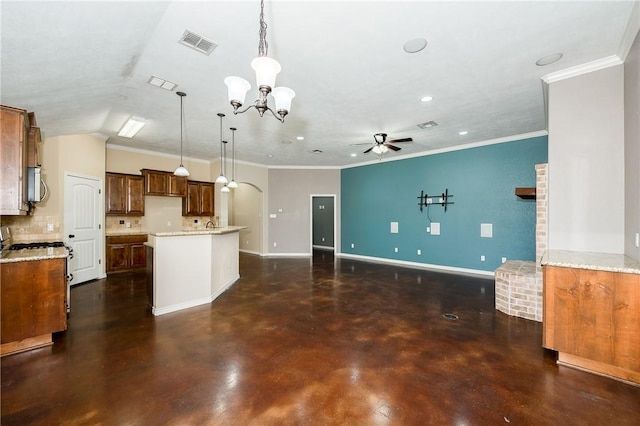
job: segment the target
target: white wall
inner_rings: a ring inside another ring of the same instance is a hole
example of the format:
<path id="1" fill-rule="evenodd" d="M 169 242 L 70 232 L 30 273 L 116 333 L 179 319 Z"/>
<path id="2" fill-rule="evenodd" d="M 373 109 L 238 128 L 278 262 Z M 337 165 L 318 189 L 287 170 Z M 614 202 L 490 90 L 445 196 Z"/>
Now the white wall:
<path id="1" fill-rule="evenodd" d="M 625 255 L 640 261 L 640 248 L 635 245 L 636 233 L 640 233 L 640 33 L 638 33 L 625 61 L 624 70 L 625 133 Z"/>
<path id="2" fill-rule="evenodd" d="M 555 249 L 617 253 L 624 253 L 624 132 L 623 65 L 618 65 L 550 83 L 549 91 L 549 249 Z"/>

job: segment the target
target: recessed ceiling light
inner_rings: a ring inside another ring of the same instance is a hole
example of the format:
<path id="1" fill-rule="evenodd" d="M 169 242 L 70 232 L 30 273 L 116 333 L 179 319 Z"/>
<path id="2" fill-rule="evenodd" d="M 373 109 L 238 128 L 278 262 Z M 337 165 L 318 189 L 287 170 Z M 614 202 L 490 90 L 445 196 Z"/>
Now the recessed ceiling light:
<path id="1" fill-rule="evenodd" d="M 133 138 L 136 134 L 145 124 L 145 120 L 143 118 L 132 116 L 128 120 L 119 132 L 118 135 L 119 136 L 127 138 Z"/>
<path id="2" fill-rule="evenodd" d="M 350 155 L 351 157 L 355 157 L 358 155 L 355 153 L 351 153 Z"/>
<path id="3" fill-rule="evenodd" d="M 461 131 L 460 130 L 459 135 L 464 136 L 462 135 L 467 135 L 468 133 L 468 131 Z"/>
<path id="4" fill-rule="evenodd" d="M 273 155 L 272 154 L 268 154 L 267 157 L 269 158 L 273 158 Z"/>
<path id="5" fill-rule="evenodd" d="M 410 53 L 416 53 L 424 49 L 427 45 L 427 40 L 423 38 L 416 38 L 414 39 L 409 40 L 404 44 L 403 48 L 405 52 Z"/>
<path id="6" fill-rule="evenodd" d="M 563 53 L 554 53 L 549 55 L 548 55 L 541 58 L 536 61 L 536 65 L 539 66 L 544 66 L 552 64 L 558 61 L 563 57 Z"/>
<path id="7" fill-rule="evenodd" d="M 434 99 L 433 96 L 425 96 L 421 98 L 420 101 L 424 103 L 432 101 Z"/>
<path id="8" fill-rule="evenodd" d="M 302 136 L 297 136 L 297 138 L 295 139 L 302 141 L 300 140 L 304 140 L 304 137 Z"/>

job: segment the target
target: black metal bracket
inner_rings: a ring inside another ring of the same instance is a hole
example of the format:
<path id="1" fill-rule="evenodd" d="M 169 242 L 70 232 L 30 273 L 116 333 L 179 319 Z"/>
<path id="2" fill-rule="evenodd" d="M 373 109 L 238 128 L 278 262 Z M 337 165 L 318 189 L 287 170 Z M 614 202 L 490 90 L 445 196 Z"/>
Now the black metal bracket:
<path id="1" fill-rule="evenodd" d="M 423 211 L 423 207 L 427 207 L 433 204 L 439 204 L 444 207 L 444 210 L 446 213 L 448 205 L 454 204 L 454 202 L 448 200 L 454 195 L 449 194 L 447 189 L 445 189 L 445 192 L 440 195 L 430 195 L 421 190 L 421 194 L 416 198 L 420 199 L 418 204 L 421 212 Z M 440 200 L 437 202 L 433 202 L 434 197 Z"/>

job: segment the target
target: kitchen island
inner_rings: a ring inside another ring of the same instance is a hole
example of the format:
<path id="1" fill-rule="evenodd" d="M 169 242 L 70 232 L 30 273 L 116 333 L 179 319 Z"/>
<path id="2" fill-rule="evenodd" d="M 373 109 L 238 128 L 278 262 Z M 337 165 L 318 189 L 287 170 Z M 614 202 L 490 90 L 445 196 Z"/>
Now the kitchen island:
<path id="1" fill-rule="evenodd" d="M 239 232 L 245 226 L 230 226 L 220 228 L 192 231 L 150 233 L 147 242 L 147 256 L 148 290 L 152 313 L 157 316 L 212 302 L 239 278 Z"/>

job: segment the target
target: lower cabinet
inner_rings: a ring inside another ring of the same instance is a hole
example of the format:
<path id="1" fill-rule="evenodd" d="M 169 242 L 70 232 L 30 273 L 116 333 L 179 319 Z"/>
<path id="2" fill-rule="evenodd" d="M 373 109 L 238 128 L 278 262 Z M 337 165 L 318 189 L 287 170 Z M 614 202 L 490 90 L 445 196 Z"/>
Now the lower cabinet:
<path id="1" fill-rule="evenodd" d="M 0 322 L 1 326 L 1 355 L 9 354 L 52 344 L 52 333 L 67 330 L 66 295 L 67 297 L 66 262 L 65 258 L 48 259 L 3 263 L 1 267 L 1 298 Z"/>
<path id="2" fill-rule="evenodd" d="M 141 268 L 145 268 L 146 264 L 146 249 L 144 244 L 147 240 L 147 234 L 142 234 L 138 235 L 106 236 L 106 272 L 109 273 L 125 271 Z"/>

